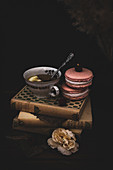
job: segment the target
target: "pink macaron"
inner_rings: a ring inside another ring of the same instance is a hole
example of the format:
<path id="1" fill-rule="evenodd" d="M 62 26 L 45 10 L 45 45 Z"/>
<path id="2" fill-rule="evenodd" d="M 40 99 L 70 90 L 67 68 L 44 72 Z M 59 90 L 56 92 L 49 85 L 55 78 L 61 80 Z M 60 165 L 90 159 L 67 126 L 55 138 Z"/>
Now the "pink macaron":
<path id="1" fill-rule="evenodd" d="M 86 68 L 82 68 L 82 69 L 81 71 L 77 71 L 75 68 L 72 68 L 68 69 L 65 73 L 65 80 L 67 85 L 73 88 L 84 88 L 90 86 L 92 83 L 93 75 L 92 71 Z"/>
<path id="2" fill-rule="evenodd" d="M 62 95 L 67 98 L 71 100 L 79 100 L 85 98 L 87 95 L 88 97 L 89 91 L 90 90 L 86 87 L 87 88 L 72 88 L 66 85 L 67 84 L 62 84 Z"/>

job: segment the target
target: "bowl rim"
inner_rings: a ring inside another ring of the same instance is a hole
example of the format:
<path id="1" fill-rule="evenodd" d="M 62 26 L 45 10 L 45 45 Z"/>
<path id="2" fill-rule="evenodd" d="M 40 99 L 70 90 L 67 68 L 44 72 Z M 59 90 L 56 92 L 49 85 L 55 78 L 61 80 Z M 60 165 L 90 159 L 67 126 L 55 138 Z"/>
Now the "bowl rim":
<path id="1" fill-rule="evenodd" d="M 44 84 L 42 85 L 49 83 L 51 84 L 52 83 L 56 82 L 57 83 L 62 75 L 61 71 L 60 70 L 58 71 L 59 75 L 59 77 L 54 80 L 52 80 L 44 82 L 31 82 L 27 80 L 25 76 L 27 72 L 38 69 L 44 68 L 47 69 L 45 68 L 50 69 L 58 70 L 57 69 L 57 68 L 49 66 L 36 66 L 38 67 L 34 67 L 27 69 L 25 72 L 24 70 L 23 77 L 27 84 L 38 85 Z"/>

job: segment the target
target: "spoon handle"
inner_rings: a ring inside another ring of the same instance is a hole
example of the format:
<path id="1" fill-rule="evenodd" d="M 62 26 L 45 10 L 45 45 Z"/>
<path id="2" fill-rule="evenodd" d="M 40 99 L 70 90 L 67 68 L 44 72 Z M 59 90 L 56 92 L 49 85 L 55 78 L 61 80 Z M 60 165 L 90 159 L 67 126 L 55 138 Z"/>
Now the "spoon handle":
<path id="1" fill-rule="evenodd" d="M 69 62 L 74 56 L 74 54 L 72 53 L 70 53 L 67 58 L 65 62 L 63 62 L 63 63 L 52 76 L 51 79 L 55 76 L 60 69 L 68 63 L 66 62 Z"/>

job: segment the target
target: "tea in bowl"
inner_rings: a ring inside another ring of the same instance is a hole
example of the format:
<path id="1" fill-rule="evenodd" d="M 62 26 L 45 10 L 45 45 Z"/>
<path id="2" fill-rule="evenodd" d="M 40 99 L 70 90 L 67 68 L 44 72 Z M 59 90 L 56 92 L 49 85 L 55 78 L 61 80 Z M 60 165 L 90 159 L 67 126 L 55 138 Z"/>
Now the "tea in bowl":
<path id="1" fill-rule="evenodd" d="M 59 88 L 56 86 L 55 85 L 59 82 L 61 75 L 61 71 L 58 71 L 58 73 L 56 68 L 43 66 L 41 67 L 36 67 L 26 70 L 23 74 L 23 78 L 24 76 L 25 81 L 29 88 L 37 97 L 41 98 L 50 97 L 48 96 L 56 97 L 59 93 Z M 53 78 L 51 78 L 52 76 L 56 71 L 57 73 Z"/>

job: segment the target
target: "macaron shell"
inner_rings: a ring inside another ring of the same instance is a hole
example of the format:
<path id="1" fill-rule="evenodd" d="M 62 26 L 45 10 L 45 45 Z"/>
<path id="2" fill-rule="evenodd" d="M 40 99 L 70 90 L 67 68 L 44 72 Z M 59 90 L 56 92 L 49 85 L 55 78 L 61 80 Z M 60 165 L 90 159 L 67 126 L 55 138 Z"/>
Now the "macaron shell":
<path id="1" fill-rule="evenodd" d="M 84 88 L 71 88 L 65 84 L 62 84 L 62 89 L 64 92 L 73 93 L 80 93 L 84 92 L 87 88 L 88 87 Z"/>
<path id="2" fill-rule="evenodd" d="M 84 81 L 88 81 L 93 78 L 93 74 L 92 71 L 86 68 L 82 68 L 82 71 L 80 72 L 78 72 L 74 69 L 76 68 L 72 68 L 68 69 L 65 73 L 65 77 L 70 80 L 73 81 L 81 81 L 79 82 Z"/>
<path id="3" fill-rule="evenodd" d="M 89 92 L 88 92 L 83 95 L 78 97 L 74 97 L 68 96 L 64 94 L 62 95 L 66 98 L 72 100 L 79 100 L 84 98 L 88 96 Z"/>
<path id="4" fill-rule="evenodd" d="M 66 82 L 67 85 L 73 88 L 79 88 L 77 89 L 81 88 L 85 88 L 92 85 L 92 81 L 89 83 L 81 85 L 77 85 Z"/>

